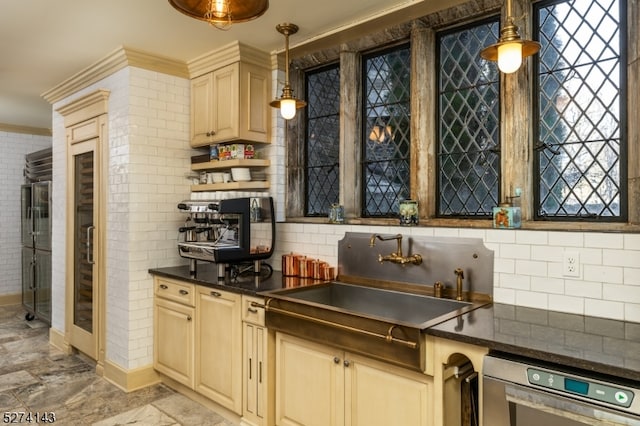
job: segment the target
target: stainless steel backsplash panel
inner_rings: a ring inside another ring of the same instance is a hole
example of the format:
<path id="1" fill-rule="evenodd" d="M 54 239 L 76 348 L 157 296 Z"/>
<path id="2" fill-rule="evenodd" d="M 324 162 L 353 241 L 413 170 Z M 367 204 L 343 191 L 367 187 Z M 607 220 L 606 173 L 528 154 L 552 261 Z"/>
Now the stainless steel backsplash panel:
<path id="1" fill-rule="evenodd" d="M 454 272 L 455 268 L 462 268 L 464 272 L 463 288 L 465 292 L 481 293 L 493 297 L 494 252 L 484 246 L 482 239 L 472 238 L 414 236 L 403 235 L 402 244 L 402 252 L 404 256 L 421 255 L 423 260 L 421 265 L 408 264 L 404 266 L 390 262 L 378 263 L 378 254 L 387 255 L 397 250 L 397 240 L 381 241 L 377 238 L 372 248 L 370 242 L 373 233 L 365 233 L 347 232 L 344 238 L 338 242 L 338 280 L 342 277 L 355 277 L 379 281 L 396 282 L 428 286 L 432 287 L 436 281 L 441 281 L 449 291 L 456 288 L 456 276 Z M 384 236 L 397 235 L 378 233 Z"/>

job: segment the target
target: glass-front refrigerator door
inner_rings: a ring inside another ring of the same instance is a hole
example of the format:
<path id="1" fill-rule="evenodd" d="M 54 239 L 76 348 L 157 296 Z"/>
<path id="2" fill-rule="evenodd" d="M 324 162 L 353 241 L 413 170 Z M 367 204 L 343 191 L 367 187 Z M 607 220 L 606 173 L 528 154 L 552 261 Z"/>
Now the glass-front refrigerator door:
<path id="1" fill-rule="evenodd" d="M 97 327 L 98 323 L 97 300 L 98 295 L 96 242 L 97 232 L 95 225 L 97 221 L 97 210 L 94 204 L 97 198 L 97 189 L 96 169 L 97 165 L 96 140 L 89 140 L 71 146 L 73 186 L 72 190 L 73 222 L 73 317 L 70 332 L 70 344 L 94 359 L 97 359 L 98 343 Z"/>
<path id="2" fill-rule="evenodd" d="M 21 235 L 22 245 L 25 246 L 33 247 L 33 233 L 32 210 L 32 188 L 31 184 L 21 186 Z"/>
<path id="3" fill-rule="evenodd" d="M 51 183 L 48 181 L 33 184 L 32 195 L 32 214 L 35 248 L 46 250 L 51 250 L 51 214 L 50 210 L 51 202 Z"/>
<path id="4" fill-rule="evenodd" d="M 43 250 L 34 250 L 35 268 L 35 284 L 34 288 L 35 296 L 35 312 L 39 319 L 44 321 L 50 324 L 51 320 L 51 252 Z"/>
<path id="5" fill-rule="evenodd" d="M 32 317 L 35 310 L 35 306 L 34 295 L 35 291 L 34 286 L 34 250 L 30 247 L 22 247 L 22 293 L 23 305 L 28 312 L 27 317 Z"/>

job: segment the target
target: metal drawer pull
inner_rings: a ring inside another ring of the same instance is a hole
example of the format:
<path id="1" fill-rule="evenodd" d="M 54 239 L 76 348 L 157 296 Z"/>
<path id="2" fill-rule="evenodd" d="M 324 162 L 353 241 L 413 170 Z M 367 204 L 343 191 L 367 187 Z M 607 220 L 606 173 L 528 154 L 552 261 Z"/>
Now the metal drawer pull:
<path id="1" fill-rule="evenodd" d="M 339 359 L 336 355 L 333 360 L 335 364 L 338 364 L 340 361 L 340 357 Z"/>
<path id="2" fill-rule="evenodd" d="M 264 304 L 260 304 L 256 302 L 251 302 L 250 306 L 254 308 L 260 308 L 265 309 L 265 305 Z"/>
<path id="3" fill-rule="evenodd" d="M 247 309 L 250 313 L 255 314 L 259 313 L 258 312 L 258 310 L 253 308 L 249 308 Z"/>
<path id="4" fill-rule="evenodd" d="M 189 293 L 189 292 L 183 289 L 179 290 L 179 293 L 182 295 L 188 295 Z"/>
<path id="5" fill-rule="evenodd" d="M 210 294 L 211 296 L 216 297 L 220 297 L 223 295 L 220 293 L 215 291 L 211 291 Z"/>
<path id="6" fill-rule="evenodd" d="M 417 342 L 397 338 L 391 335 L 392 331 L 396 326 L 391 326 L 386 334 L 382 334 L 334 322 L 317 318 L 303 314 L 292 312 L 270 306 L 268 301 L 265 305 L 265 310 L 309 321 L 318 323 L 340 329 L 358 333 L 383 339 L 389 343 L 398 343 L 406 346 L 412 349 L 416 349 L 419 346 Z"/>
<path id="7" fill-rule="evenodd" d="M 187 317 L 187 321 L 191 321 L 192 319 L 191 315 L 188 315 Z"/>
<path id="8" fill-rule="evenodd" d="M 159 285 L 160 289 L 166 290 L 167 288 L 168 290 L 168 286 L 164 284 L 160 284 L 162 285 Z"/>

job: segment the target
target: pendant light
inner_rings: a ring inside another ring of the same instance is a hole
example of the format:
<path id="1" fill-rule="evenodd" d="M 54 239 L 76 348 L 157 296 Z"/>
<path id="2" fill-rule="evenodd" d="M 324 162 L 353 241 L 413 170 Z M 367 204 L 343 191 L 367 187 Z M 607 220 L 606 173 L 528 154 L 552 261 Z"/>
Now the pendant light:
<path id="1" fill-rule="evenodd" d="M 289 82 L 289 35 L 297 33 L 298 29 L 299 29 L 297 25 L 289 23 L 284 23 L 276 26 L 276 30 L 285 36 L 285 82 L 282 91 L 282 96 L 270 103 L 270 107 L 279 108 L 283 118 L 288 120 L 294 118 L 296 114 L 296 110 L 306 106 L 306 102 L 295 98 Z"/>
<path id="2" fill-rule="evenodd" d="M 219 29 L 226 30 L 234 23 L 245 22 L 256 18 L 265 13 L 269 6 L 268 0 L 168 0 L 173 7 L 182 13 L 193 18 L 205 21 L 211 25 Z"/>
<path id="3" fill-rule="evenodd" d="M 491 61 L 497 61 L 500 71 L 507 74 L 512 73 L 518 70 L 522 63 L 522 59 L 535 54 L 540 50 L 540 43 L 534 41 L 521 39 L 518 32 L 518 28 L 514 23 L 511 10 L 512 0 L 506 0 L 506 18 L 504 27 L 500 30 L 500 37 L 497 43 L 487 47 L 480 52 L 480 56 L 485 59 Z"/>

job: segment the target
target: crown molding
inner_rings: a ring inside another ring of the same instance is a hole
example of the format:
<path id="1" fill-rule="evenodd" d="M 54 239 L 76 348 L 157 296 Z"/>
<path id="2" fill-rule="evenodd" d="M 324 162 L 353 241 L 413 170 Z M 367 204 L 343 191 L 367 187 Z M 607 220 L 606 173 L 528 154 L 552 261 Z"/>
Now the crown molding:
<path id="1" fill-rule="evenodd" d="M 185 78 L 189 78 L 189 74 L 187 66 L 185 62 L 163 57 L 127 47 L 121 46 L 100 60 L 74 75 L 41 95 L 46 100 L 52 104 L 73 94 L 103 79 L 128 66 L 140 68 Z"/>
<path id="2" fill-rule="evenodd" d="M 233 63 L 241 61 L 269 69 L 271 65 L 271 59 L 270 54 L 237 41 L 235 41 L 206 53 L 187 62 L 190 78 L 194 78 Z"/>
<path id="3" fill-rule="evenodd" d="M 48 128 L 42 128 L 26 126 L 14 125 L 10 124 L 0 123 L 0 130 L 1 132 L 26 134 L 42 136 L 52 136 L 52 130 Z"/>

